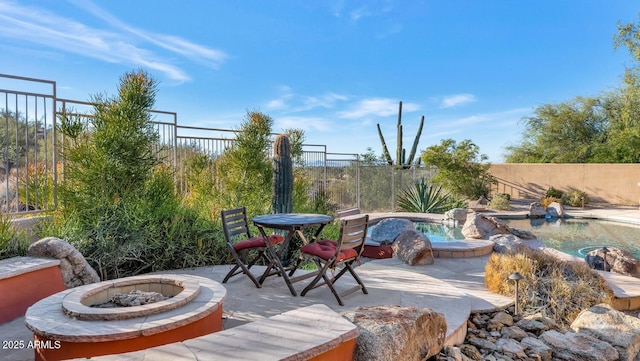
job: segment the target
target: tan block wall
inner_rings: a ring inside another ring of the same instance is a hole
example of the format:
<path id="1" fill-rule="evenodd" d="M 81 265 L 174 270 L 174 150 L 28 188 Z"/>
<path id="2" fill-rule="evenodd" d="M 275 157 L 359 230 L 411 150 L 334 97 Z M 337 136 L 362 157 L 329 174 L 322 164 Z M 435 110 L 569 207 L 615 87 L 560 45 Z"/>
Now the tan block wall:
<path id="1" fill-rule="evenodd" d="M 493 190 L 497 193 L 508 193 L 515 199 L 540 199 L 550 186 L 565 191 L 573 188 L 581 190 L 588 194 L 592 203 L 606 203 L 620 205 L 638 205 L 640 201 L 640 164 L 493 164 L 489 170 L 492 175 L 497 178 L 499 183 Z"/>

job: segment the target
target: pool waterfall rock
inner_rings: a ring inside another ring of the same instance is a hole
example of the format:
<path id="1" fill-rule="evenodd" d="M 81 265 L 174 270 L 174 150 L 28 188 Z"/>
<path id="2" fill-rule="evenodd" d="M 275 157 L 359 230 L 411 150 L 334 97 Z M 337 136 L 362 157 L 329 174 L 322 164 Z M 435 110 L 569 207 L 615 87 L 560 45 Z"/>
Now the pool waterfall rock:
<path id="1" fill-rule="evenodd" d="M 479 239 L 486 239 L 496 235 L 513 235 L 521 239 L 529 240 L 536 239 L 536 236 L 530 232 L 523 230 L 509 227 L 499 219 L 476 212 L 470 212 L 467 217 L 462 229 L 462 233 L 466 238 Z"/>

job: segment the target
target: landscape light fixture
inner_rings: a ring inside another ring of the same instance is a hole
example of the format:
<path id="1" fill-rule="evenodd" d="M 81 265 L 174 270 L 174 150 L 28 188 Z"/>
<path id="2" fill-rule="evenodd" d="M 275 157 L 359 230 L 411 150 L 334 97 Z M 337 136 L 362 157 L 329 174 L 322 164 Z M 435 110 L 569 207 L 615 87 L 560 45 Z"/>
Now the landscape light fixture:
<path id="1" fill-rule="evenodd" d="M 515 290 L 514 303 L 515 307 L 514 311 L 514 315 L 518 315 L 518 299 L 519 285 L 519 281 L 525 278 L 526 277 L 522 276 L 519 272 L 515 272 L 508 277 L 511 280 L 515 281 Z"/>
<path id="2" fill-rule="evenodd" d="M 607 254 L 611 251 L 605 246 L 601 247 L 603 248 L 598 249 L 598 253 L 599 252 L 603 253 L 603 271 L 608 271 L 607 268 Z"/>

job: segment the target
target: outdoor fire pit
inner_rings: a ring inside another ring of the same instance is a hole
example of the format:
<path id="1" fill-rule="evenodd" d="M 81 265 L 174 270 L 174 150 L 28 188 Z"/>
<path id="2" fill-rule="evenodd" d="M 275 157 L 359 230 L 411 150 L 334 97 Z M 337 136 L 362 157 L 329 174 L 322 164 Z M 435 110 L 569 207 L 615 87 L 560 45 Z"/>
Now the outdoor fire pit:
<path id="1" fill-rule="evenodd" d="M 32 305 L 27 311 L 25 317 L 26 326 L 34 333 L 35 356 L 37 360 L 59 359 L 88 357 L 134 351 L 202 336 L 222 329 L 222 305 L 226 295 L 226 289 L 218 282 L 202 277 L 186 275 L 167 274 L 137 276 L 102 282 L 63 291 L 48 297 Z M 155 293 L 161 296 L 159 301 L 126 307 L 95 307 L 112 301 L 114 295 L 118 297 L 132 293 L 137 294 Z"/>

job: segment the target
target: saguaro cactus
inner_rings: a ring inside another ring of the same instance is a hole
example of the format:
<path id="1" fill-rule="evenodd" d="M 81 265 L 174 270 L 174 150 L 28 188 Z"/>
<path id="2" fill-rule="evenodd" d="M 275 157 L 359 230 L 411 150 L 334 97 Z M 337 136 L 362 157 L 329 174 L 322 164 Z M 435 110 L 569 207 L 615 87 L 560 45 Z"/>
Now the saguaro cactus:
<path id="1" fill-rule="evenodd" d="M 292 212 L 293 206 L 293 201 L 292 197 L 293 189 L 293 168 L 291 156 L 291 145 L 288 137 L 283 134 L 279 134 L 276 138 L 273 145 L 274 154 L 273 161 L 273 173 L 272 196 L 272 207 L 274 213 L 288 213 Z"/>
<path id="2" fill-rule="evenodd" d="M 401 122 L 402 112 L 402 100 L 399 103 L 397 130 L 397 141 L 396 160 L 395 165 L 402 168 L 409 168 L 414 159 L 424 123 L 424 116 L 422 116 L 418 130 L 408 159 L 405 161 L 406 153 L 402 143 L 403 131 Z M 394 163 L 389 152 L 383 135 L 379 124 L 376 125 L 383 149 L 383 156 L 389 165 L 394 165 Z"/>

